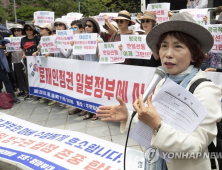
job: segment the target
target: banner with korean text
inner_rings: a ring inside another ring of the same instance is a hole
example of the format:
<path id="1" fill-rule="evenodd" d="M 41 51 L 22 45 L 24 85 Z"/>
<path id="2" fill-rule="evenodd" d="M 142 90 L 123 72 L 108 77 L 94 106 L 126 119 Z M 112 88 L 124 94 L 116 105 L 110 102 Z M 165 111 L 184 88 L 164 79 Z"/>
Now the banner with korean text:
<path id="1" fill-rule="evenodd" d="M 207 15 L 208 9 L 209 8 L 204 8 L 206 9 L 182 9 L 181 8 L 180 13 L 185 12 L 190 13 L 193 17 L 194 20 L 200 25 L 204 26 L 205 24 L 204 20 L 202 19 Z"/>
<path id="2" fill-rule="evenodd" d="M 218 53 L 222 53 L 222 24 L 214 24 L 212 25 L 206 25 L 205 27 L 212 35 L 214 39 L 214 44 L 211 50 L 211 52 Z"/>
<path id="3" fill-rule="evenodd" d="M 34 13 L 35 25 L 41 25 L 45 23 L 51 24 L 50 23 L 54 22 L 54 12 L 50 11 L 37 11 L 35 12 Z"/>
<path id="4" fill-rule="evenodd" d="M 125 60 L 125 58 L 123 58 L 121 52 L 119 48 L 120 43 L 121 44 L 120 40 L 119 42 L 115 42 L 101 43 L 98 44 L 100 53 L 99 63 L 101 64 L 118 63 L 123 63 Z"/>
<path id="5" fill-rule="evenodd" d="M 146 35 L 121 35 L 122 49 L 122 55 L 124 58 L 128 58 L 145 59 L 150 59 L 152 54 L 151 50 L 148 46 L 146 42 Z"/>
<path id="6" fill-rule="evenodd" d="M 22 51 L 21 46 L 21 40 L 23 37 L 24 36 L 20 37 L 6 37 L 3 39 L 7 39 L 11 42 L 7 44 L 6 45 L 6 50 L 7 52 L 18 51 Z"/>
<path id="7" fill-rule="evenodd" d="M 73 35 L 74 37 L 73 32 L 72 30 L 56 30 L 56 44 L 57 48 L 70 49 L 74 48 L 71 45 L 71 41 L 73 41 L 74 40 Z"/>
<path id="8" fill-rule="evenodd" d="M 156 22 L 159 23 L 165 22 L 169 20 L 168 16 L 168 12 L 170 9 L 170 3 L 151 3 L 153 4 L 148 4 L 147 7 L 147 11 L 150 11 L 155 13 L 156 15 Z"/>
<path id="9" fill-rule="evenodd" d="M 27 58 L 29 84 L 30 88 L 30 94 L 50 99 L 62 103 L 74 106 L 95 113 L 99 105 L 107 105 L 118 104 L 116 98 L 119 94 L 126 103 L 129 110 L 133 110 L 132 104 L 144 90 L 152 79 L 155 68 L 120 65 L 121 64 L 100 64 L 97 62 L 82 61 L 78 60 L 56 58 L 50 57 L 35 57 L 31 56 Z"/>
<path id="10" fill-rule="evenodd" d="M 22 164 L 31 169 L 36 170 L 87 170 L 91 169 L 110 170 L 123 170 L 123 157 L 124 147 L 117 144 L 84 134 L 79 132 L 49 128 L 40 126 L 0 112 L 0 160 L 6 159 L 10 161 Z M 142 152 L 128 148 L 126 154 L 126 169 L 142 170 L 138 165 L 144 165 L 144 157 Z"/>
<path id="11" fill-rule="evenodd" d="M 53 53 L 58 53 L 60 52 L 58 47 L 57 49 L 56 47 L 56 43 L 55 45 L 56 38 L 55 34 L 54 36 L 42 36 L 41 39 L 40 43 L 41 47 L 41 52 L 42 54 Z"/>

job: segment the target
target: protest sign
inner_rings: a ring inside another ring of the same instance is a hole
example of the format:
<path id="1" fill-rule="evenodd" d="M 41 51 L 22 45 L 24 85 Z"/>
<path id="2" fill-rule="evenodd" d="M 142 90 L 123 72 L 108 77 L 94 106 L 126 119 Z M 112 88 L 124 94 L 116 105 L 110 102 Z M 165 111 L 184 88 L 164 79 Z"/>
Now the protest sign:
<path id="1" fill-rule="evenodd" d="M 83 15 L 84 14 L 73 12 L 69 13 L 66 15 L 66 21 L 69 27 L 71 27 L 71 25 L 70 25 L 72 21 L 79 20 Z"/>
<path id="2" fill-rule="evenodd" d="M 129 66 L 117 64 L 100 64 L 96 62 L 92 62 L 77 60 L 67 60 L 59 58 L 46 57 L 35 57 L 29 56 L 27 59 L 29 78 L 30 94 L 50 99 L 62 103 L 74 106 L 94 113 L 99 105 L 107 105 L 118 104 L 116 98 L 119 94 L 127 105 L 130 110 L 133 110 L 132 104 L 147 86 L 151 79 L 156 68 L 138 67 L 134 66 L 133 69 Z"/>
<path id="3" fill-rule="evenodd" d="M 0 157 L 10 161 L 22 164 L 31 169 L 36 170 L 87 170 L 91 169 L 112 170 L 123 170 L 123 157 L 124 147 L 117 144 L 78 132 L 44 127 L 19 119 L 15 117 L 4 114 L 0 112 Z M 142 152 L 127 148 L 126 156 L 127 160 L 126 168 L 128 169 L 141 170 L 137 167 L 139 162 L 144 165 L 144 158 Z"/>
<path id="4" fill-rule="evenodd" d="M 205 24 L 205 23 L 203 19 L 207 14 L 208 9 L 206 8 L 204 9 L 182 9 L 181 8 L 180 13 L 185 12 L 190 13 L 193 17 L 194 20 L 200 25 L 204 26 Z"/>
<path id="5" fill-rule="evenodd" d="M 98 44 L 99 48 L 100 58 L 99 63 L 101 64 L 118 63 L 123 63 L 125 60 L 125 58 L 123 58 L 121 52 L 118 47 L 121 43 L 122 42 L 111 42 L 107 43 L 100 43 Z"/>
<path id="6" fill-rule="evenodd" d="M 218 53 L 222 53 L 222 24 L 215 24 L 213 25 L 206 25 L 205 27 L 212 35 L 214 39 L 214 44 L 211 50 L 211 52 Z"/>
<path id="7" fill-rule="evenodd" d="M 122 55 L 124 58 L 128 58 L 145 59 L 150 59 L 152 54 L 152 53 L 150 49 L 147 45 L 146 40 L 146 35 L 121 35 L 122 49 Z"/>
<path id="8" fill-rule="evenodd" d="M 104 15 L 107 15 L 108 19 L 109 22 L 113 22 L 113 20 L 112 19 L 118 16 L 118 13 L 101 13 L 98 15 L 102 17 L 103 16 L 104 18 Z"/>
<path id="9" fill-rule="evenodd" d="M 92 33 L 90 34 L 75 34 L 73 50 L 73 53 L 74 55 L 79 54 L 96 54 L 97 44 L 97 33 Z"/>
<path id="10" fill-rule="evenodd" d="M 53 53 L 59 53 L 59 48 L 56 48 L 55 39 L 56 41 L 56 37 L 55 35 L 53 36 L 45 36 L 41 37 L 40 46 L 41 44 L 41 52 L 42 54 Z"/>
<path id="11" fill-rule="evenodd" d="M 23 36 L 21 37 L 6 37 L 3 39 L 7 39 L 11 42 L 7 44 L 6 45 L 6 50 L 7 52 L 18 51 L 22 51 L 21 46 L 21 38 L 23 38 Z"/>
<path id="12" fill-rule="evenodd" d="M 155 4 L 151 3 L 153 4 L 148 4 L 147 9 L 147 11 L 150 11 L 155 13 L 156 15 L 156 22 L 159 23 L 165 22 L 169 20 L 168 16 L 168 12 L 170 9 L 170 3 L 153 3 Z"/>
<path id="13" fill-rule="evenodd" d="M 99 25 L 103 26 L 104 24 L 105 26 L 105 20 L 103 15 L 101 16 L 95 16 L 95 17 L 97 20 Z"/>
<path id="14" fill-rule="evenodd" d="M 56 30 L 56 44 L 57 48 L 70 49 L 74 48 L 71 45 L 71 41 L 73 41 L 74 40 L 73 35 L 74 37 L 73 32 L 72 30 Z"/>
<path id="15" fill-rule="evenodd" d="M 48 11 L 37 11 L 35 12 L 34 13 L 35 25 L 41 25 L 45 23 L 49 23 L 49 24 L 53 22 L 54 22 L 54 12 Z"/>

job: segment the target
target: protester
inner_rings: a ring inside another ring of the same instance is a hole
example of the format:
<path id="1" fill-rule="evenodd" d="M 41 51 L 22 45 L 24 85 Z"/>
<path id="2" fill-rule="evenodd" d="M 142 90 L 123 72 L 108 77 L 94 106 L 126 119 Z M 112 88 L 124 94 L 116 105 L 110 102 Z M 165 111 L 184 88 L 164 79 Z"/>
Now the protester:
<path id="1" fill-rule="evenodd" d="M 20 25 L 24 26 L 26 22 L 25 21 L 21 19 L 17 19 L 17 24 L 22 24 Z"/>
<path id="2" fill-rule="evenodd" d="M 137 19 L 139 19 L 143 16 L 143 12 L 139 11 L 138 13 L 137 11 Z"/>
<path id="3" fill-rule="evenodd" d="M 107 15 L 104 15 L 105 22 L 105 26 L 104 24 L 103 27 L 106 31 L 107 32 L 100 32 L 100 34 L 101 38 L 105 41 L 103 42 L 108 42 L 108 41 L 111 37 L 112 35 L 118 31 L 118 27 L 116 23 L 117 22 L 109 22 L 108 19 Z"/>
<path id="4" fill-rule="evenodd" d="M 97 20 L 93 17 L 85 17 L 81 19 L 82 26 L 83 24 L 84 26 L 85 32 L 88 33 L 97 33 L 97 43 L 102 43 L 104 42 L 102 38 L 100 38 L 100 27 Z M 84 60 L 87 61 L 99 62 L 98 51 L 98 47 L 96 53 L 97 54 L 85 54 L 84 56 Z M 83 119 L 84 120 L 92 118 L 92 120 L 96 120 L 98 119 L 94 113 L 88 112 L 87 112 Z"/>
<path id="5" fill-rule="evenodd" d="M 208 0 L 187 0 L 187 8 L 197 8 L 195 9 L 207 8 L 208 2 Z"/>
<path id="6" fill-rule="evenodd" d="M 39 26 L 35 26 L 38 27 L 40 29 L 40 33 L 41 37 L 48 36 L 54 35 L 53 34 L 53 30 L 51 26 L 51 24 L 48 24 L 46 23 Z M 37 50 L 38 51 L 36 51 L 31 55 L 34 56 L 43 56 L 48 57 L 53 55 L 54 54 L 48 53 L 44 55 L 41 52 L 41 46 L 39 45 Z M 56 102 L 57 101 L 50 100 L 43 98 L 41 99 L 40 99 L 39 103 L 43 104 L 44 103 L 48 103 L 48 106 L 51 106 L 55 104 Z M 40 41 L 39 43 L 40 45 L 41 40 Z"/>
<path id="7" fill-rule="evenodd" d="M 139 20 L 141 21 L 140 28 L 145 31 L 145 35 L 149 35 L 148 34 L 151 30 L 156 24 L 156 17 L 155 13 L 151 12 L 145 11 L 143 15 Z M 157 67 L 161 65 L 160 57 L 156 54 L 153 51 L 150 59 L 151 60 L 142 59 L 134 60 L 134 65 L 140 66 L 153 67 Z"/>
<path id="8" fill-rule="evenodd" d="M 205 65 L 203 66 L 202 67 L 203 70 L 208 71 L 215 71 L 221 69 L 222 69 L 222 53 L 208 52 L 207 54 L 207 58 L 209 58 L 205 61 Z M 212 20 L 210 24 L 222 24 L 222 13 L 221 13 L 218 18 L 218 20 Z"/>
<path id="9" fill-rule="evenodd" d="M 19 97 L 24 97 L 28 92 L 28 87 L 27 78 L 26 78 L 24 70 L 25 70 L 24 66 L 21 62 L 22 58 L 22 51 L 13 51 L 11 54 L 12 58 L 12 62 L 14 67 L 14 72 L 18 83 L 19 93 L 16 95 Z M 10 29 L 13 34 L 13 36 L 18 37 L 22 37 L 23 26 L 19 24 L 14 24 L 11 29 Z"/>
<path id="10" fill-rule="evenodd" d="M 10 72 L 10 71 L 6 57 L 5 52 L 6 51 L 2 50 L 6 48 L 5 44 L 10 42 L 8 41 L 10 40 L 5 40 L 4 41 L 3 36 L 0 35 L 0 66 L 1 64 L 0 73 L 0 82 L 3 82 L 6 90 L 8 92 L 6 93 L 11 93 L 13 97 L 14 103 L 20 103 L 20 101 L 15 95 L 13 90 L 12 85 L 9 79 L 8 78 L 8 74 L 6 73 Z"/>
<path id="11" fill-rule="evenodd" d="M 128 29 L 129 26 L 134 25 L 136 24 L 131 20 L 131 18 L 130 13 L 128 11 L 124 10 L 118 13 L 118 16 L 112 19 L 114 21 L 118 24 L 119 31 L 114 34 L 113 34 L 109 40 L 109 42 L 114 42 L 121 41 L 121 34 L 124 35 L 132 35 L 134 34 L 133 31 Z M 133 65 L 134 63 L 134 59 L 125 59 L 125 62 L 120 64 Z"/>
<path id="12" fill-rule="evenodd" d="M 214 41 L 210 32 L 203 27 L 197 24 L 190 14 L 186 13 L 178 13 L 173 15 L 170 21 L 160 24 L 152 29 L 147 36 L 147 43 L 150 48 L 160 56 L 162 64 L 167 69 L 167 74 L 165 78 L 158 83 L 153 98 L 158 92 L 164 83 L 166 79 L 170 79 L 188 90 L 195 81 L 201 78 L 207 78 L 204 72 L 198 69 L 204 59 L 204 54 L 212 48 Z M 221 88 L 210 81 L 205 81 L 195 89 L 194 96 L 200 101 L 207 111 L 208 115 L 204 119 L 198 126 L 192 134 L 184 133 L 168 125 L 160 119 L 158 112 L 152 104 L 151 95 L 147 98 L 148 109 L 143 102 L 142 95 L 134 102 L 133 107 L 137 111 L 138 119 L 153 129 L 155 134 L 152 137 L 151 146 L 160 149 L 161 151 L 168 152 L 185 153 L 189 155 L 193 153 L 208 152 L 208 146 L 217 135 L 217 127 L 216 123 L 221 120 L 221 104 L 220 100 Z M 100 106 L 97 111 L 97 117 L 102 117 L 102 121 L 121 121 L 121 131 L 123 132 L 130 119 L 131 115 L 128 111 L 126 105 L 118 95 L 117 99 L 121 105 L 111 106 Z M 198 170 L 202 169 L 207 170 L 211 170 L 210 158 L 198 157 L 184 157 L 180 159 L 172 159 L 167 165 L 168 170 L 185 170 L 192 169 Z"/>
<path id="13" fill-rule="evenodd" d="M 215 8 L 216 18 L 218 16 L 219 18 L 219 16 L 222 11 L 222 6 L 217 7 Z"/>
<path id="14" fill-rule="evenodd" d="M 24 25 L 23 34 L 26 35 L 26 36 L 21 39 L 22 56 L 24 64 L 25 64 L 26 70 L 26 74 L 27 80 L 28 82 L 28 78 L 27 63 L 27 58 L 25 57 L 32 56 L 33 52 L 36 52 L 37 50 L 38 45 L 40 40 L 38 36 L 35 36 L 39 34 L 37 30 L 35 29 L 33 24 L 26 24 Z M 27 93 L 24 98 L 24 99 L 28 99 L 29 98 L 29 94 Z M 29 88 L 29 85 L 28 86 Z"/>

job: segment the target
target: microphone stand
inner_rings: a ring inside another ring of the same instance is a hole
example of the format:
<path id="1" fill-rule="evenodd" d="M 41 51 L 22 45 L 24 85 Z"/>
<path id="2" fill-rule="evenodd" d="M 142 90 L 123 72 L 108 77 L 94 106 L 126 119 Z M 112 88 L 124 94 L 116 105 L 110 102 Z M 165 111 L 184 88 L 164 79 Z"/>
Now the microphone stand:
<path id="1" fill-rule="evenodd" d="M 137 112 L 135 111 L 133 111 L 130 122 L 127 134 L 125 146 L 124 153 L 124 170 L 126 170 L 126 165 L 125 167 L 126 161 L 126 152 L 128 140 L 130 129 L 132 122 L 133 119 Z"/>

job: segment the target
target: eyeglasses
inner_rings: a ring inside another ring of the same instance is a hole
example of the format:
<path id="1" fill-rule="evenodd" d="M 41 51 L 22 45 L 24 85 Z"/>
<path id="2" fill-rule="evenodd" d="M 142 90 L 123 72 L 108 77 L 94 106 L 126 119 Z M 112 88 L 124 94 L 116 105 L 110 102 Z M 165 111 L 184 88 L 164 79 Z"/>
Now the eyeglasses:
<path id="1" fill-rule="evenodd" d="M 55 27 L 59 26 L 60 27 L 65 25 L 61 23 L 57 24 L 55 23 L 54 25 Z"/>
<path id="2" fill-rule="evenodd" d="M 85 24 L 85 27 L 89 27 L 90 28 L 94 26 L 86 24 Z"/>
<path id="3" fill-rule="evenodd" d="M 25 29 L 25 31 L 33 31 L 33 29 Z"/>
<path id="4" fill-rule="evenodd" d="M 72 28 L 68 28 L 71 30 L 75 31 L 75 32 L 79 29 L 76 27 Z"/>
<path id="5" fill-rule="evenodd" d="M 145 20 L 144 18 L 142 21 L 141 19 L 141 23 L 146 23 L 144 22 L 148 23 L 151 21 L 148 19 Z"/>
<path id="6" fill-rule="evenodd" d="M 14 29 L 13 32 L 20 32 L 22 30 L 18 29 Z"/>
<path id="7" fill-rule="evenodd" d="M 116 20 L 117 25 L 118 23 L 123 24 L 123 20 Z"/>

